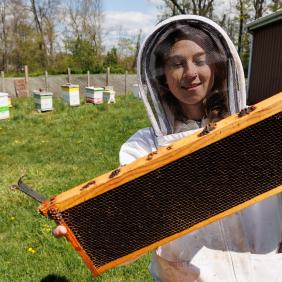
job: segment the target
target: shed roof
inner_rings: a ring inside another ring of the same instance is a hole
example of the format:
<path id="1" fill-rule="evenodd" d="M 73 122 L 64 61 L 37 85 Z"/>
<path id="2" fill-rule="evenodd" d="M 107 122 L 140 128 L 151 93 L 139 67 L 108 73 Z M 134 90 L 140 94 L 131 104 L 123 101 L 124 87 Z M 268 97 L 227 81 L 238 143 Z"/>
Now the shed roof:
<path id="1" fill-rule="evenodd" d="M 279 10 L 271 14 L 260 18 L 248 24 L 247 23 L 247 28 L 249 32 L 253 32 L 255 30 L 268 25 L 275 22 L 282 20 L 282 9 Z"/>

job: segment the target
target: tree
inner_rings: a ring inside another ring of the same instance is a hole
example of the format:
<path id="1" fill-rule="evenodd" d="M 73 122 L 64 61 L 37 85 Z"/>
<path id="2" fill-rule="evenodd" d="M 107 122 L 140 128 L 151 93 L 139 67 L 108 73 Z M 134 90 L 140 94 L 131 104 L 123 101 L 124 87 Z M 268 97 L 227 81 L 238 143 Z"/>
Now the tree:
<path id="1" fill-rule="evenodd" d="M 109 51 L 108 51 L 104 61 L 104 65 L 107 66 L 117 65 L 118 64 L 118 60 L 117 49 L 116 47 L 111 47 L 113 48 Z"/>
<path id="2" fill-rule="evenodd" d="M 163 0 L 162 12 L 161 13 L 160 19 L 162 20 L 171 16 L 173 16 L 183 14 L 191 14 L 205 16 L 212 18 L 213 14 L 213 8 L 214 0 L 191 0 L 193 1 L 185 0 Z"/>
<path id="3" fill-rule="evenodd" d="M 45 69 L 49 66 L 49 58 L 53 63 L 54 50 L 55 32 L 54 25 L 55 25 L 54 21 L 56 13 L 58 6 L 58 0 L 30 0 L 30 9 L 32 12 L 34 20 L 36 30 L 38 34 L 38 39 L 39 49 L 42 55 L 41 62 Z"/>
<path id="4" fill-rule="evenodd" d="M 74 62 L 76 66 L 84 71 L 88 69 L 89 70 L 94 69 L 96 65 L 102 65 L 101 55 L 102 51 L 101 36 L 101 23 L 103 15 L 102 14 L 102 5 L 101 0 L 79 0 L 75 1 L 68 1 L 68 14 L 70 22 L 70 26 L 66 29 L 67 33 L 65 41 L 65 46 L 67 51 L 71 53 L 74 57 Z"/>
<path id="5" fill-rule="evenodd" d="M 132 65 L 132 69 L 135 69 L 136 67 L 138 54 L 139 52 L 141 39 L 142 31 L 142 29 L 140 29 L 139 34 L 138 34 L 136 43 L 135 52 L 134 60 Z"/>
<path id="6" fill-rule="evenodd" d="M 255 15 L 254 19 L 258 19 L 258 18 L 262 17 L 263 13 L 263 9 L 265 4 L 265 0 L 254 0 L 253 3 L 253 4 L 255 11 Z"/>
<path id="7" fill-rule="evenodd" d="M 271 12 L 275 12 L 279 10 L 280 9 L 282 9 L 282 0 L 272 0 L 270 4 L 268 5 L 268 9 L 269 8 Z"/>
<path id="8" fill-rule="evenodd" d="M 7 70 L 8 52 L 8 30 L 7 17 L 7 13 L 8 5 L 7 0 L 2 0 L 0 8 L 1 28 L 0 34 L 1 44 L 1 69 L 6 71 Z"/>

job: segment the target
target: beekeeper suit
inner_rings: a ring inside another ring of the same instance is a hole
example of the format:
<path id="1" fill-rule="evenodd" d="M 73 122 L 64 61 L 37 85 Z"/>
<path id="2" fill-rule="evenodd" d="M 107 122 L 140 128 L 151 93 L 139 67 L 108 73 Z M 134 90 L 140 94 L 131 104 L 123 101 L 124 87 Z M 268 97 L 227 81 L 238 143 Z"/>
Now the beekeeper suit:
<path id="1" fill-rule="evenodd" d="M 156 249 L 152 256 L 152 261 L 150 265 L 150 271 L 156 281 L 169 281 L 173 282 L 182 281 L 222 281 L 226 282 L 233 281 L 241 282 L 246 281 L 282 281 L 282 253 L 277 253 L 282 239 L 282 201 L 280 193 L 232 215 L 168 243 Z M 241 63 L 235 48 L 226 33 L 216 24 L 208 19 L 198 16 L 183 15 L 170 18 L 156 26 L 152 32 L 148 35 L 140 49 L 138 60 L 138 81 L 142 98 L 152 127 L 139 130 L 121 147 L 120 156 L 120 164 L 127 164 L 155 150 L 159 147 L 170 144 L 174 141 L 191 134 L 203 127 L 207 124 L 207 117 L 199 121 L 189 120 L 179 125 L 170 109 L 161 100 L 159 90 L 155 85 L 153 68 L 156 60 L 154 54 L 160 40 L 164 40 L 171 26 L 178 24 L 185 28 L 193 30 L 201 30 L 208 34 L 219 49 L 223 50 L 226 58 L 228 97 L 228 108 L 230 115 L 245 107 L 246 100 L 244 75 Z M 155 187 L 156 190 L 162 187 Z"/>

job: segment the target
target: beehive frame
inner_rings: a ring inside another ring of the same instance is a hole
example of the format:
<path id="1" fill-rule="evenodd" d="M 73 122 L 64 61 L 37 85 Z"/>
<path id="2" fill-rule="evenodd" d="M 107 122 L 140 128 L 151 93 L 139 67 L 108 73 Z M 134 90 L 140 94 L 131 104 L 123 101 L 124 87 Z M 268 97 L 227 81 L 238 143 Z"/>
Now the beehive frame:
<path id="1" fill-rule="evenodd" d="M 147 156 L 137 160 L 130 164 L 100 176 L 60 194 L 43 203 L 39 208 L 39 211 L 46 216 L 50 216 L 60 224 L 64 225 L 68 229 L 67 238 L 82 258 L 91 271 L 96 276 L 105 271 L 118 265 L 122 264 L 135 258 L 162 245 L 229 215 L 260 201 L 278 193 L 282 192 L 281 177 L 281 154 L 275 154 L 279 162 L 275 167 L 277 176 L 272 183 L 261 192 L 258 192 L 242 202 L 238 201 L 227 208 L 224 207 L 220 212 L 209 215 L 205 218 L 190 224 L 190 226 L 180 231 L 170 231 L 169 236 L 152 241 L 148 245 L 140 247 L 126 254 L 113 256 L 113 259 L 105 260 L 107 263 L 95 263 L 95 258 L 93 261 L 93 254 L 89 255 L 87 248 L 83 247 L 81 236 L 78 231 L 74 231 L 66 221 L 69 221 L 68 216 L 64 217 L 70 211 L 82 208 L 96 201 L 113 193 L 117 193 L 126 187 L 127 191 L 133 191 L 133 188 L 127 187 L 131 183 L 147 177 L 152 173 L 161 172 L 163 168 L 167 168 L 172 164 L 176 164 L 185 158 L 201 152 L 206 148 L 210 148 L 210 145 L 217 146 L 221 146 L 219 142 L 253 127 L 264 123 L 271 118 L 277 126 L 281 126 L 282 92 L 257 104 L 250 110 L 243 111 L 239 114 L 233 115 L 217 123 L 216 127 L 211 132 L 202 135 L 198 132 L 188 137 L 182 139 Z M 117 245 L 127 245 L 124 241 L 119 242 L 120 236 L 116 237 L 113 235 L 111 240 L 118 241 Z M 281 130 L 272 134 L 278 138 L 275 140 L 281 140 Z M 243 162 L 252 161 L 252 155 L 243 160 Z M 103 252 L 105 248 L 101 247 L 101 249 L 93 250 L 94 253 L 99 251 Z M 167 228 L 164 226 L 155 226 L 156 229 L 161 228 Z M 158 199 L 155 197 L 156 207 L 158 206 Z M 130 209 L 134 209 L 134 203 L 131 203 Z M 138 242 L 133 240 L 132 244 L 138 245 Z M 113 248 L 112 253 L 120 251 Z M 111 250 L 107 250 L 106 253 L 111 255 Z M 144 221 L 150 220 L 150 215 Z M 111 232 L 111 228 L 104 231 Z M 114 202 L 110 207 L 115 207 Z M 227 160 L 229 163 L 233 160 Z M 105 221 L 108 219 L 104 216 Z"/>

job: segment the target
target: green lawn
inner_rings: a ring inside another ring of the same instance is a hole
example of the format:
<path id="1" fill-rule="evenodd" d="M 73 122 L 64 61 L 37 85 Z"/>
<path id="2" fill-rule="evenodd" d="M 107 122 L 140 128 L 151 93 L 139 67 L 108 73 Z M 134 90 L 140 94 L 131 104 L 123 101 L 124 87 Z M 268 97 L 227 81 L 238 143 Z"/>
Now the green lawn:
<path id="1" fill-rule="evenodd" d="M 83 104 L 79 107 L 68 107 L 60 99 L 54 99 L 55 108 L 53 112 L 40 113 L 36 112 L 31 98 L 14 99 L 10 119 L 0 121 L 0 146 L 1 150 L 0 165 L 0 271 L 0 282 L 35 281 L 134 281 L 152 281 L 147 269 L 150 259 L 150 255 L 146 255 L 133 264 L 111 270 L 94 279 L 91 274 L 78 255 L 65 239 L 56 239 L 50 234 L 55 224 L 37 213 L 38 203 L 17 191 L 11 191 L 9 187 L 23 174 L 27 175 L 26 182 L 36 190 L 48 197 L 59 193 L 117 167 L 118 163 L 118 154 L 121 144 L 138 129 L 149 125 L 142 102 L 129 95 L 128 97 L 117 97 L 117 104 L 89 105 Z"/>

